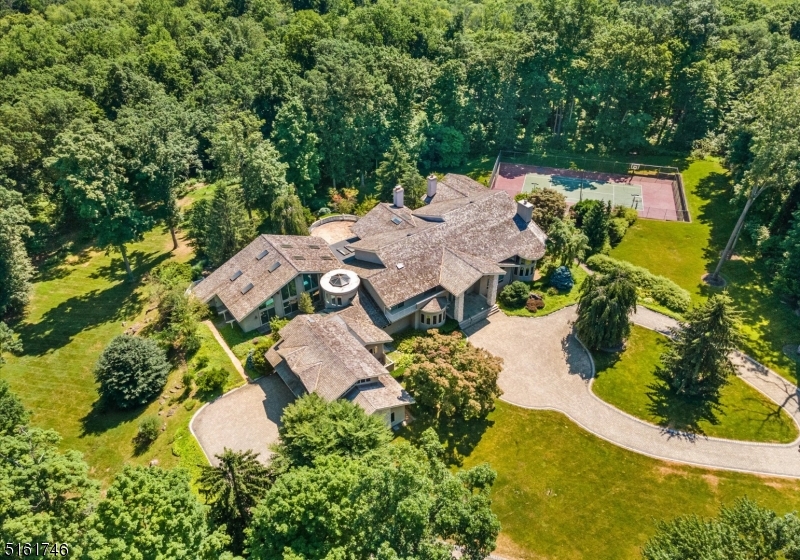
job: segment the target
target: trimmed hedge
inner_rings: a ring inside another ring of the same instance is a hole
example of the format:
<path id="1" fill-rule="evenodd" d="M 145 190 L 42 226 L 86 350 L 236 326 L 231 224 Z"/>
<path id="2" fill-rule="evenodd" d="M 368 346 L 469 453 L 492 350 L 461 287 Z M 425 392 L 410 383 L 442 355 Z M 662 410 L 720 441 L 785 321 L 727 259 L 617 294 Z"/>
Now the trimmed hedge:
<path id="1" fill-rule="evenodd" d="M 596 254 L 589 258 L 586 263 L 591 269 L 606 275 L 617 268 L 625 272 L 641 292 L 646 296 L 652 297 L 657 303 L 671 310 L 678 312 L 686 312 L 692 303 L 688 292 L 667 278 L 653 274 L 645 268 L 636 266 L 624 261 L 618 260 L 602 254 Z"/>

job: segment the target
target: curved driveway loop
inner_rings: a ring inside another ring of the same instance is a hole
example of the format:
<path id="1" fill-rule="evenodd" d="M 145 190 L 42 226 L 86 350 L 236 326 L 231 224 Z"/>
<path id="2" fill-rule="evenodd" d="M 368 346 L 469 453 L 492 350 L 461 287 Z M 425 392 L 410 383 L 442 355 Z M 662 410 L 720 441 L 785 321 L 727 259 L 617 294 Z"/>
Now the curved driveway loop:
<path id="1" fill-rule="evenodd" d="M 283 409 L 295 399 L 278 375 L 269 375 L 259 379 L 224 395 L 200 409 L 191 421 L 190 427 L 212 465 L 218 465 L 215 455 L 221 454 L 226 447 L 237 451 L 253 450 L 259 454 L 259 459 L 263 464 L 270 458 L 269 446 L 278 441 L 278 428 Z"/>
<path id="2" fill-rule="evenodd" d="M 599 437 L 624 448 L 656 458 L 700 466 L 761 474 L 800 478 L 800 454 L 797 443 L 783 445 L 753 443 L 680 434 L 643 422 L 602 401 L 591 392 L 591 384 L 594 368 L 589 355 L 572 333 L 572 323 L 577 315 L 573 306 L 540 318 L 509 317 L 499 312 L 466 330 L 471 342 L 504 359 L 504 367 L 499 379 L 504 401 L 525 408 L 557 410 L 565 414 L 583 428 Z M 764 367 L 754 363 L 745 356 L 737 354 L 734 359 L 743 378 L 783 407 L 798 423 L 800 416 L 796 387 Z M 673 320 L 640 307 L 633 321 L 645 327 L 660 331 L 675 324 Z"/>

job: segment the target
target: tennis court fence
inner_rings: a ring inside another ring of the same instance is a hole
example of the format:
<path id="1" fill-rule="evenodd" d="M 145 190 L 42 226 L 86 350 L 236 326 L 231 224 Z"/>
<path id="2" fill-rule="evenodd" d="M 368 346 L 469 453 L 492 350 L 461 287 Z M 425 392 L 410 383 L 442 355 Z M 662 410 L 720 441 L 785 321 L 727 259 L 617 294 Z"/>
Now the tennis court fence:
<path id="1" fill-rule="evenodd" d="M 588 181 L 597 179 L 597 174 L 622 175 L 631 175 L 671 181 L 676 216 L 678 221 L 691 222 L 682 176 L 678 168 L 673 166 L 663 166 L 640 163 L 622 162 L 576 155 L 563 155 L 510 151 L 503 150 L 498 153 L 488 187 L 493 188 L 497 177 L 504 165 L 514 165 L 571 170 L 570 176 L 580 178 Z M 660 219 L 669 219 L 656 214 L 671 215 L 671 209 L 646 209 L 642 216 Z M 649 216 L 649 211 L 655 215 Z"/>

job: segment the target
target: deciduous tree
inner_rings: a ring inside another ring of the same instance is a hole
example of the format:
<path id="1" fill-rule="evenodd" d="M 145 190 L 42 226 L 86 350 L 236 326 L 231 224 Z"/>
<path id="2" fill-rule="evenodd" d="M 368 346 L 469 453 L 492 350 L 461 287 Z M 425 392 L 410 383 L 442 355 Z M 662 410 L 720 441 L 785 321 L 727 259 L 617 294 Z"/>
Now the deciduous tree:
<path id="1" fill-rule="evenodd" d="M 462 334 L 456 331 L 448 335 L 441 334 L 436 330 L 430 330 L 426 336 L 415 337 L 408 342 L 409 350 L 413 355 L 413 363 L 406 372 L 406 386 L 417 402 L 434 410 L 437 415 L 442 414 L 447 417 L 460 417 L 467 419 L 482 417 L 494 409 L 494 402 L 502 393 L 496 382 L 502 367 L 502 359 L 474 346 L 463 338 Z"/>
<path id="2" fill-rule="evenodd" d="M 280 155 L 269 140 L 262 140 L 253 145 L 248 147 L 244 157 L 241 169 L 241 185 L 244 203 L 248 210 L 248 214 L 252 220 L 252 208 L 259 208 L 269 212 L 277 200 L 286 193 L 288 186 L 286 179 L 286 173 L 288 165 L 280 161 Z"/>
<path id="3" fill-rule="evenodd" d="M 4 380 L 0 380 L 0 436 L 6 435 L 8 436 L 15 435 L 20 427 L 27 425 L 31 413 L 26 409 L 17 395 L 10 391 L 8 382 Z"/>
<path id="4" fill-rule="evenodd" d="M 19 193 L 2 187 L 2 179 L 0 175 L 0 317 L 9 314 L 19 315 L 23 312 L 29 301 L 33 268 L 24 243 L 24 238 L 32 233 L 28 227 L 31 217 L 25 206 L 23 198 Z"/>
<path id="5" fill-rule="evenodd" d="M 548 252 L 553 261 L 561 266 L 570 266 L 576 259 L 580 261 L 583 260 L 586 254 L 590 249 L 586 235 L 578 228 L 574 224 L 572 220 L 566 219 L 557 219 L 552 222 L 548 231 Z"/>
<path id="6" fill-rule="evenodd" d="M 286 172 L 286 180 L 296 187 L 298 195 L 304 203 L 308 203 L 314 196 L 316 187 L 320 179 L 319 163 L 320 159 L 317 149 L 319 139 L 313 131 L 302 102 L 297 97 L 292 97 L 283 104 L 276 115 L 272 136 L 275 145 L 281 156 L 281 160 L 289 166 Z"/>
<path id="7" fill-rule="evenodd" d="M 294 189 L 288 189 L 276 199 L 272 206 L 270 213 L 270 222 L 272 231 L 278 234 L 285 235 L 308 235 L 309 233 L 302 204 L 298 196 L 295 194 Z"/>
<path id="8" fill-rule="evenodd" d="M 194 247 L 202 254 L 208 257 L 212 265 L 218 265 L 223 263 L 252 241 L 256 234 L 255 229 L 247 214 L 240 189 L 235 185 L 220 184 L 216 187 L 213 198 L 209 201 L 198 201 L 188 212 L 188 235 Z"/>
<path id="9" fill-rule="evenodd" d="M 7 352 L 18 352 L 22 351 L 22 343 L 16 338 L 15 338 L 13 330 L 7 326 L 5 322 L 0 321 L 0 366 L 2 366 L 5 362 L 2 355 Z"/>
<path id="10" fill-rule="evenodd" d="M 548 188 L 536 188 L 528 194 L 527 199 L 533 206 L 533 220 L 546 234 L 550 229 L 555 220 L 563 220 L 567 208 L 565 196 L 556 190 Z"/>

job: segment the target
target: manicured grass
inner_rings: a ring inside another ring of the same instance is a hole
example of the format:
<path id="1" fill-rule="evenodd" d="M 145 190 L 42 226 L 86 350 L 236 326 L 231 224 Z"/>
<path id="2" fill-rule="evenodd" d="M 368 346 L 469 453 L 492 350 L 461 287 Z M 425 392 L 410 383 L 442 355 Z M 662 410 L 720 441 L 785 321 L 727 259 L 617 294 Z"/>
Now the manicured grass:
<path id="1" fill-rule="evenodd" d="M 178 400 L 184 391 L 170 393 L 181 380 L 182 368 L 178 367 L 171 373 L 165 391 L 166 400 L 175 402 L 161 406 L 157 400 L 141 410 L 121 411 L 100 408 L 92 369 L 99 355 L 112 338 L 122 333 L 133 324 L 143 325 L 154 312 L 147 313 L 148 287 L 139 280 L 152 267 L 169 259 L 172 245 L 169 233 L 159 227 L 148 233 L 142 242 L 131 244 L 128 249 L 137 282 L 127 282 L 119 255 L 84 249 L 74 249 L 64 261 L 42 269 L 34 285 L 28 316 L 14 327 L 23 342 L 24 350 L 19 356 L 7 356 L 7 363 L 0 371 L 33 414 L 33 425 L 57 430 L 63 437 L 62 448 L 81 450 L 95 477 L 106 483 L 127 462 L 145 464 L 156 457 L 162 466 L 178 465 L 180 461 L 171 451 L 172 440 L 180 428 L 185 428 L 194 411 L 188 411 Z M 160 408 L 167 428 L 149 449 L 137 456 L 133 442 L 141 416 L 158 414 Z M 203 351 L 215 353 L 216 340 L 205 338 Z M 174 408 L 172 416 L 166 415 Z"/>
<path id="2" fill-rule="evenodd" d="M 256 329 L 245 334 L 237 324 L 228 325 L 230 324 L 221 325 L 217 324 L 218 331 L 226 342 L 231 350 L 241 362 L 250 378 L 255 379 L 263 375 L 247 365 L 247 358 L 251 350 L 255 349 L 255 344 L 259 339 L 270 335 L 262 335 Z"/>
<path id="3" fill-rule="evenodd" d="M 738 209 L 730 204 L 733 186 L 728 176 L 717 160 L 688 160 L 682 165 L 684 181 L 693 222 L 689 223 L 640 220 L 629 230 L 621 243 L 610 252 L 611 256 L 645 267 L 655 274 L 666 276 L 689 291 L 695 304 L 700 303 L 717 290 L 708 287 L 701 280 L 702 276 L 713 269 L 738 217 Z M 772 277 L 765 269 L 762 263 L 748 255 L 747 241 L 743 237 L 736 248 L 743 256 L 724 265 L 722 274 L 728 282 L 727 291 L 742 314 L 744 341 L 741 349 L 796 384 L 800 378 L 800 365 L 783 354 L 782 349 L 786 344 L 800 344 L 800 319 L 771 288 Z"/>
<path id="4" fill-rule="evenodd" d="M 662 462 L 624 450 L 593 436 L 557 412 L 526 410 L 499 401 L 496 410 L 484 421 L 440 431 L 451 446 L 457 448 L 466 468 L 487 462 L 499 473 L 492 494 L 492 509 L 499 516 L 502 526 L 498 555 L 517 558 L 577 559 L 581 558 L 616 559 L 639 559 L 639 549 L 655 531 L 657 521 L 687 514 L 714 516 L 721 504 L 729 504 L 738 497 L 747 496 L 764 506 L 783 513 L 800 508 L 800 481 L 764 478 L 736 473 L 706 470 Z M 416 434 L 426 427 L 424 423 L 410 425 Z M 413 437 L 408 428 L 402 435 Z"/>
<path id="5" fill-rule="evenodd" d="M 574 265 L 571 270 L 575 283 L 572 289 L 568 292 L 560 292 L 554 295 L 546 294 L 549 287 L 548 277 L 554 268 L 547 270 L 544 276 L 538 280 L 529 283 L 532 290 L 544 294 L 544 308 L 534 313 L 527 310 L 524 306 L 520 308 L 509 308 L 503 304 L 498 299 L 498 305 L 503 312 L 507 315 L 525 317 L 533 317 L 547 315 L 570 305 L 577 303 L 581 284 L 588 274 L 579 266 Z"/>
<path id="6" fill-rule="evenodd" d="M 798 436 L 797 427 L 787 413 L 776 404 L 737 377 L 733 377 L 730 384 L 722 389 L 718 406 L 712 408 L 700 406 L 696 401 L 678 398 L 655 377 L 654 373 L 667 338 L 650 330 L 634 326 L 625 351 L 620 355 L 594 352 L 597 376 L 591 389 L 603 400 L 632 415 L 652 423 L 695 432 L 715 437 L 754 441 L 789 443 Z"/>

